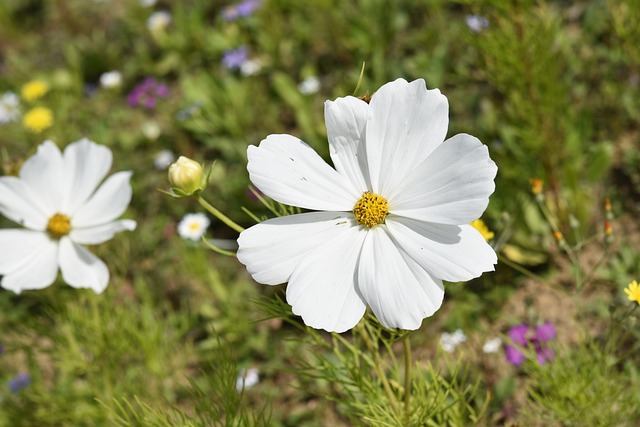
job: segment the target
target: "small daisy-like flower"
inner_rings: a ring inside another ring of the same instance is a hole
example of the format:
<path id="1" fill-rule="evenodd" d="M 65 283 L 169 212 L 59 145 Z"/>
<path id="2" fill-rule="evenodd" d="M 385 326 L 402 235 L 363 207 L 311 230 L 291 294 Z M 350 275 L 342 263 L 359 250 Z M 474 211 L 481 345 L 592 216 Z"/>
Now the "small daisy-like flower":
<path id="1" fill-rule="evenodd" d="M 445 141 L 448 124 L 448 100 L 438 89 L 427 90 L 424 80 L 409 82 L 399 79 L 381 87 L 368 102 L 351 96 L 324 103 L 330 153 L 335 169 L 328 165 L 309 145 L 290 135 L 270 135 L 257 146 L 248 147 L 248 169 L 252 183 L 267 196 L 281 203 L 316 211 L 267 220 L 242 232 L 239 238 L 238 258 L 257 282 L 270 285 L 288 282 L 286 297 L 293 310 L 307 325 L 329 331 L 343 332 L 355 326 L 369 307 L 384 326 L 417 330 L 424 318 L 432 315 L 440 308 L 444 294 L 443 280 L 456 282 L 469 280 L 493 269 L 498 257 L 479 232 L 468 224 L 482 215 L 493 191 L 497 168 L 484 145 L 476 138 L 466 134 L 459 134 Z"/>
<path id="2" fill-rule="evenodd" d="M 494 238 L 494 234 L 486 225 L 481 219 L 476 219 L 470 223 L 470 225 L 480 232 L 483 237 L 487 242 Z"/>
<path id="3" fill-rule="evenodd" d="M 172 20 L 172 16 L 170 12 L 166 11 L 157 11 L 150 15 L 147 21 L 147 27 L 150 32 L 154 33 L 164 31 L 171 24 Z"/>
<path id="4" fill-rule="evenodd" d="M 298 88 L 301 93 L 305 95 L 313 94 L 318 92 L 320 88 L 320 81 L 317 77 L 313 76 L 305 79 L 298 85 Z"/>
<path id="5" fill-rule="evenodd" d="M 49 85 L 45 81 L 39 80 L 34 80 L 22 86 L 21 90 L 21 94 L 22 98 L 26 101 L 32 101 L 37 99 L 45 95 L 49 90 Z"/>
<path id="6" fill-rule="evenodd" d="M 255 75 L 261 71 L 262 67 L 262 61 L 258 59 L 246 59 L 240 66 L 240 73 L 244 76 L 251 76 Z"/>
<path id="7" fill-rule="evenodd" d="M 484 353 L 496 353 L 499 349 L 501 347 L 502 341 L 500 337 L 496 337 L 486 341 L 483 345 L 482 349 Z"/>
<path id="8" fill-rule="evenodd" d="M 470 30 L 475 33 L 478 33 L 489 27 L 489 21 L 484 17 L 480 15 L 467 15 L 465 18 L 466 23 Z"/>
<path id="9" fill-rule="evenodd" d="M 118 71 L 111 71 L 104 73 L 100 76 L 100 84 L 103 88 L 110 89 L 116 88 L 122 85 L 122 74 Z"/>
<path id="10" fill-rule="evenodd" d="M 203 213 L 186 214 L 178 225 L 177 229 L 178 233 L 183 239 L 187 239 L 195 241 L 199 241 L 206 232 L 210 224 L 209 218 Z"/>
<path id="11" fill-rule="evenodd" d="M 442 348 L 446 351 L 450 353 L 454 351 L 456 347 L 466 341 L 467 337 L 461 329 L 457 329 L 454 333 L 450 333 L 446 332 L 442 334 L 440 341 Z"/>
<path id="12" fill-rule="evenodd" d="M 237 392 L 241 392 L 245 389 L 251 388 L 259 383 L 259 370 L 256 368 L 250 368 L 248 369 L 242 369 L 239 373 L 237 377 L 236 384 L 236 388 Z"/>
<path id="13" fill-rule="evenodd" d="M 175 160 L 175 154 L 171 150 L 165 149 L 157 153 L 154 158 L 154 165 L 157 170 L 166 170 Z"/>
<path id="14" fill-rule="evenodd" d="M 116 220 L 126 209 L 131 198 L 130 172 L 118 172 L 99 185 L 111 167 L 112 155 L 108 148 L 84 139 L 67 146 L 63 154 L 53 142 L 47 141 L 40 145 L 35 155 L 26 160 L 20 170 L 19 177 L 8 176 L 0 177 L 0 214 L 25 228 L 0 230 L 0 286 L 16 293 L 26 290 L 46 288 L 54 282 L 60 269 L 63 281 L 74 288 L 89 288 L 98 293 L 104 291 L 109 281 L 109 272 L 105 264 L 83 246 L 103 243 L 111 239 L 117 232 L 136 229 L 136 222 L 131 220 Z"/>
<path id="15" fill-rule="evenodd" d="M 633 280 L 624 291 L 627 295 L 627 296 L 630 301 L 634 301 L 640 304 L 640 286 L 636 280 Z"/>
<path id="16" fill-rule="evenodd" d="M 48 108 L 44 107 L 35 107 L 28 111 L 23 117 L 23 125 L 29 130 L 34 133 L 40 133 L 53 125 L 53 115 L 52 111 Z"/>
<path id="17" fill-rule="evenodd" d="M 15 93 L 11 92 L 5 92 L 0 98 L 0 124 L 11 122 L 17 120 L 20 114 L 19 111 L 19 107 L 20 103 L 19 98 Z"/>

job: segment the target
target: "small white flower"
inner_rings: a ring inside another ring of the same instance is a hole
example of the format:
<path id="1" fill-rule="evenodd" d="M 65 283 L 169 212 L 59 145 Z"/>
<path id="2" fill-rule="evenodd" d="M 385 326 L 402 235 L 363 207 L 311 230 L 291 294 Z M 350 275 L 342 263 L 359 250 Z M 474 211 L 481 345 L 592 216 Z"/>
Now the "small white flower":
<path id="1" fill-rule="evenodd" d="M 490 339 L 485 342 L 482 348 L 483 352 L 488 353 L 493 353 L 497 352 L 500 348 L 502 343 L 502 341 L 500 337 L 497 337 Z"/>
<path id="2" fill-rule="evenodd" d="M 256 368 L 250 368 L 248 369 L 241 369 L 241 370 L 237 377 L 236 384 L 236 388 L 237 392 L 241 392 L 245 389 L 251 388 L 259 383 L 259 370 Z"/>
<path id="3" fill-rule="evenodd" d="M 175 160 L 175 154 L 171 150 L 165 149 L 158 152 L 154 158 L 154 165 L 157 170 L 166 170 Z"/>
<path id="4" fill-rule="evenodd" d="M 5 92 L 0 99 L 0 124 L 11 122 L 17 120 L 20 115 L 19 110 L 20 101 L 18 96 L 12 92 Z"/>
<path id="5" fill-rule="evenodd" d="M 442 348 L 446 351 L 450 353 L 454 351 L 457 346 L 466 341 L 466 337 L 464 333 L 461 329 L 457 329 L 454 333 L 448 333 L 446 332 L 442 334 L 440 341 Z"/>
<path id="6" fill-rule="evenodd" d="M 241 75 L 246 76 L 251 76 L 257 74 L 262 68 L 262 61 L 258 59 L 248 59 L 240 65 L 240 71 Z"/>
<path id="7" fill-rule="evenodd" d="M 103 88 L 110 89 L 119 87 L 122 83 L 122 74 L 118 71 L 111 71 L 103 73 L 100 77 L 100 84 Z"/>
<path id="8" fill-rule="evenodd" d="M 104 291 L 109 281 L 109 271 L 104 263 L 83 246 L 103 243 L 111 239 L 117 232 L 136 229 L 136 222 L 132 220 L 115 220 L 126 210 L 131 198 L 130 171 L 116 172 L 98 187 L 111 167 L 112 153 L 107 147 L 83 139 L 67 146 L 63 154 L 53 142 L 47 140 L 39 146 L 37 152 L 24 163 L 18 177 L 8 176 L 0 177 L 0 213 L 25 228 L 0 230 L 0 287 L 19 293 L 24 290 L 46 288 L 54 282 L 60 269 L 64 281 L 74 288 L 89 288 L 98 293 Z"/>
<path id="9" fill-rule="evenodd" d="M 467 15 L 465 18 L 467 25 L 472 32 L 478 33 L 489 27 L 489 21 L 485 17 L 478 15 Z"/>
<path id="10" fill-rule="evenodd" d="M 290 135 L 270 135 L 257 146 L 248 147 L 248 169 L 252 183 L 267 196 L 281 203 L 316 211 L 266 220 L 242 232 L 239 238 L 238 258 L 257 282 L 270 285 L 288 282 L 286 297 L 293 310 L 308 326 L 339 332 L 347 331 L 359 322 L 368 305 L 384 327 L 416 329 L 441 306 L 444 294 L 443 280 L 456 282 L 469 280 L 493 269 L 498 260 L 495 252 L 470 222 L 481 217 L 488 204 L 497 169 L 485 146 L 476 138 L 466 134 L 459 134 L 445 141 L 448 124 L 448 100 L 438 89 L 427 90 L 424 80 L 409 82 L 399 79 L 381 87 L 368 102 L 351 96 L 324 103 L 330 155 L 336 169 L 328 165 L 309 145 Z"/>
<path id="11" fill-rule="evenodd" d="M 172 16 L 170 12 L 166 11 L 157 11 L 150 15 L 147 21 L 147 28 L 152 32 L 157 32 L 165 30 L 169 26 L 172 21 Z"/>
<path id="12" fill-rule="evenodd" d="M 189 239 L 195 241 L 199 241 L 205 233 L 210 224 L 209 218 L 204 213 L 197 213 L 193 214 L 189 214 L 185 215 L 178 225 L 177 230 L 179 235 L 184 239 Z"/>
<path id="13" fill-rule="evenodd" d="M 320 88 L 320 81 L 316 76 L 312 76 L 303 80 L 298 86 L 300 92 L 305 95 L 313 94 L 318 92 Z"/>

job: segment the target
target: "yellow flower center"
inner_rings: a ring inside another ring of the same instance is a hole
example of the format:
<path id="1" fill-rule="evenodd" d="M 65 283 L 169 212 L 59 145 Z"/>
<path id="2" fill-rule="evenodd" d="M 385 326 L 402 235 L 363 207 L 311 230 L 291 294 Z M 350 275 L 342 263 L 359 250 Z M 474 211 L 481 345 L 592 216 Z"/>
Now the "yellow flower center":
<path id="1" fill-rule="evenodd" d="M 193 223 L 189 224 L 189 229 L 194 232 L 199 230 L 201 229 L 201 225 L 200 224 L 196 222 L 191 222 Z"/>
<path id="2" fill-rule="evenodd" d="M 353 213 L 358 223 L 368 228 L 371 228 L 383 223 L 389 211 L 389 206 L 386 199 L 372 192 L 365 192 L 355 205 L 353 209 Z"/>
<path id="3" fill-rule="evenodd" d="M 59 213 L 55 213 L 49 220 L 47 226 L 47 230 L 51 237 L 58 239 L 63 236 L 68 234 L 71 229 L 71 223 L 70 218 L 66 215 Z"/>
<path id="4" fill-rule="evenodd" d="M 480 232 L 483 237 L 487 242 L 492 239 L 493 239 L 494 235 L 494 234 L 486 225 L 481 219 L 478 219 L 473 221 L 469 224 L 472 226 Z"/>

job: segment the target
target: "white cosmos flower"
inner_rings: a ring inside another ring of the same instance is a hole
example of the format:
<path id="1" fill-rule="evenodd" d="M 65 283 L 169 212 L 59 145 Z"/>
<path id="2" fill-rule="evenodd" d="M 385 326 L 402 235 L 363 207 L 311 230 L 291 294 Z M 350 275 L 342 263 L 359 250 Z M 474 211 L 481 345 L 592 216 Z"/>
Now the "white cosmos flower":
<path id="1" fill-rule="evenodd" d="M 64 282 L 75 288 L 90 288 L 98 294 L 106 288 L 109 278 L 109 272 L 105 264 L 83 246 L 102 243 L 112 238 L 116 232 L 135 229 L 137 223 L 132 220 L 115 220 L 126 210 L 131 198 L 132 191 L 129 183 L 131 172 L 127 171 L 115 173 L 98 187 L 111 167 L 112 153 L 107 147 L 83 139 L 69 145 L 62 154 L 54 142 L 46 141 L 39 146 L 37 152 L 24 163 L 18 177 L 8 176 L 0 177 L 0 213 L 25 228 L 0 229 L 0 287 L 19 293 L 24 290 L 46 288 L 54 282 L 60 268 Z"/>
<path id="2" fill-rule="evenodd" d="M 399 79 L 381 87 L 368 103 L 350 96 L 325 103 L 325 118 L 333 169 L 313 149 L 297 138 L 289 135 L 270 135 L 257 146 L 249 146 L 248 153 L 250 179 L 257 188 L 278 202 L 316 211 L 267 220 L 242 232 L 239 238 L 238 258 L 257 282 L 270 285 L 288 282 L 286 297 L 294 313 L 301 316 L 307 325 L 341 333 L 355 326 L 362 317 L 368 305 L 384 326 L 417 330 L 425 317 L 430 316 L 440 307 L 444 294 L 443 281 L 466 281 L 494 268 L 496 254 L 478 231 L 468 224 L 481 216 L 493 191 L 497 167 L 489 157 L 488 150 L 476 137 L 461 133 L 445 141 L 448 124 L 448 100 L 438 89 L 427 90 L 424 80 L 408 81 Z"/>
<path id="3" fill-rule="evenodd" d="M 189 239 L 195 241 L 199 241 L 205 233 L 210 224 L 209 218 L 204 213 L 195 213 L 193 214 L 186 214 L 179 223 L 177 229 L 179 235 L 184 239 Z"/>

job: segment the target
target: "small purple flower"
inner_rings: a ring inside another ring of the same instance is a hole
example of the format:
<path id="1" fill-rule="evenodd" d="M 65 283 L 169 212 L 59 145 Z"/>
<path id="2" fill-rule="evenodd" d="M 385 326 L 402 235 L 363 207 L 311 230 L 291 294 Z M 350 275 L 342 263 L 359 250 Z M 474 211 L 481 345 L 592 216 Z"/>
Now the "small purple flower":
<path id="1" fill-rule="evenodd" d="M 251 16 L 261 5 L 261 0 L 245 0 L 239 3 L 227 6 L 222 10 L 221 15 L 224 20 L 231 22 L 239 19 L 245 17 Z"/>
<path id="2" fill-rule="evenodd" d="M 29 374 L 23 373 L 19 373 L 13 378 L 8 382 L 8 388 L 12 393 L 16 393 L 26 388 L 30 385 L 32 380 Z"/>
<path id="3" fill-rule="evenodd" d="M 505 347 L 505 356 L 508 362 L 515 366 L 519 366 L 526 360 L 526 356 L 520 348 L 530 346 L 535 350 L 538 362 L 542 365 L 556 357 L 552 350 L 542 344 L 552 340 L 556 337 L 555 329 L 551 323 L 547 322 L 542 325 L 538 325 L 535 329 L 526 324 L 519 324 L 509 329 L 509 335 L 514 345 L 509 345 Z"/>
<path id="4" fill-rule="evenodd" d="M 505 355 L 508 362 L 515 366 L 520 366 L 525 360 L 525 356 L 523 352 L 519 350 L 514 346 L 509 345 L 505 347 Z"/>
<path id="5" fill-rule="evenodd" d="M 510 328 L 509 333 L 510 338 L 515 344 L 523 346 L 527 345 L 527 334 L 529 331 L 529 326 L 523 323 Z"/>
<path id="6" fill-rule="evenodd" d="M 536 327 L 535 336 L 536 339 L 541 342 L 546 342 L 551 340 L 556 337 L 555 329 L 549 321 L 544 324 Z"/>
<path id="7" fill-rule="evenodd" d="M 128 102 L 131 107 L 135 107 L 142 106 L 148 109 L 153 109 L 156 107 L 157 99 L 166 97 L 169 93 L 169 89 L 167 85 L 157 82 L 155 78 L 149 76 L 136 86 L 134 88 L 128 95 Z"/>
<path id="8" fill-rule="evenodd" d="M 222 63 L 227 69 L 234 70 L 240 69 L 243 64 L 248 58 L 248 50 L 246 46 L 241 46 L 235 49 L 227 50 L 224 54 L 222 59 Z"/>

